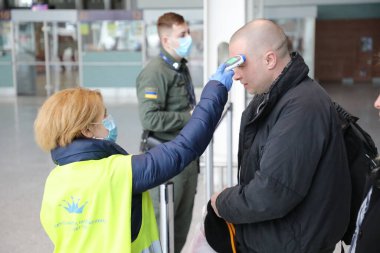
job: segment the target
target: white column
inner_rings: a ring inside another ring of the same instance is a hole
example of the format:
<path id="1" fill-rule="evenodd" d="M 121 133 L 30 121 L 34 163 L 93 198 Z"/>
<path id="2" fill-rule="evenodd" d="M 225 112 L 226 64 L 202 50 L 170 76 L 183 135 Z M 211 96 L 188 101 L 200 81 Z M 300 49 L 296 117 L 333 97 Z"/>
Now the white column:
<path id="1" fill-rule="evenodd" d="M 104 4 L 104 9 L 106 10 L 110 10 L 111 8 L 111 0 L 103 0 Z"/>
<path id="2" fill-rule="evenodd" d="M 124 0 L 124 9 L 127 10 L 132 10 L 132 1 L 130 0 Z"/>
<path id="3" fill-rule="evenodd" d="M 307 47 L 305 47 L 305 51 L 303 55 L 303 57 L 309 68 L 309 76 L 314 79 L 315 61 L 315 31 L 316 21 L 315 17 L 308 17 L 306 18 L 305 19 L 305 27 L 304 42 Z"/>
<path id="4" fill-rule="evenodd" d="M 83 5 L 81 0 L 75 0 L 75 4 L 76 10 L 82 10 L 83 9 Z"/>
<path id="5" fill-rule="evenodd" d="M 233 33 L 245 24 L 246 20 L 246 0 L 236 0 L 232 2 L 229 0 L 203 0 L 204 8 L 204 83 L 207 83 L 208 79 L 216 70 L 219 62 L 226 60 L 218 58 L 218 48 L 220 58 L 224 58 L 228 56 L 228 52 L 221 52 L 223 49 L 228 50 L 222 43 L 228 43 Z M 245 93 L 243 86 L 238 82 L 234 82 L 229 98 L 233 105 L 233 157 L 235 162 L 237 156 L 238 137 L 241 113 L 244 109 Z M 227 150 L 226 141 L 227 129 L 226 122 L 222 122 L 215 133 L 214 136 L 213 160 L 215 165 L 222 164 L 226 165 Z M 207 174 L 213 174 L 206 171 L 206 181 L 207 179 Z"/>

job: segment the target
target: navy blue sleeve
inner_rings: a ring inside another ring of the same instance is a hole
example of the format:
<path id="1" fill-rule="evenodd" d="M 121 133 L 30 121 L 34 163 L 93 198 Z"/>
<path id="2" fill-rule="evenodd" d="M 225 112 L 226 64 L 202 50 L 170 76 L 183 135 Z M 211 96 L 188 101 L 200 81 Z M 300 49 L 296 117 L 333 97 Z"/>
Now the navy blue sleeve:
<path id="1" fill-rule="evenodd" d="M 132 189 L 134 194 L 140 193 L 163 183 L 180 173 L 189 163 L 198 157 L 203 153 L 211 139 L 216 126 L 221 116 L 228 97 L 227 90 L 224 85 L 216 81 L 209 81 L 203 90 L 200 101 L 197 105 L 190 120 L 174 140 L 157 146 L 144 154 L 132 156 L 132 162 L 133 184 Z"/>

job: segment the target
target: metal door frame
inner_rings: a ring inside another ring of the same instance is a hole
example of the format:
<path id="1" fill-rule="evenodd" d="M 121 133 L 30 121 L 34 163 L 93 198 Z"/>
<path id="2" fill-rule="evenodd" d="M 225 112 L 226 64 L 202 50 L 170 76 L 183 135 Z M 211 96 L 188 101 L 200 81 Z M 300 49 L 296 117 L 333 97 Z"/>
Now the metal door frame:
<path id="1" fill-rule="evenodd" d="M 51 82 L 51 76 L 50 69 L 52 65 L 50 59 L 50 49 L 48 33 L 47 26 L 48 28 L 48 23 L 69 22 L 77 24 L 77 18 L 78 14 L 77 10 L 57 10 L 41 11 L 19 10 L 11 10 L 12 33 L 13 45 L 12 51 L 13 61 L 13 71 L 14 85 L 16 96 L 18 91 L 17 74 L 17 67 L 21 62 L 17 60 L 16 56 L 16 52 L 15 43 L 18 39 L 18 32 L 17 32 L 19 23 L 24 22 L 39 23 L 43 23 L 43 31 L 45 58 L 45 75 L 46 73 L 45 87 L 47 94 L 47 96 L 51 95 L 53 91 L 53 86 Z M 78 65 L 81 66 L 81 60 L 78 56 Z M 79 50 L 79 41 L 81 40 L 77 40 L 78 46 L 78 52 Z M 79 30 L 79 27 L 76 28 Z"/>

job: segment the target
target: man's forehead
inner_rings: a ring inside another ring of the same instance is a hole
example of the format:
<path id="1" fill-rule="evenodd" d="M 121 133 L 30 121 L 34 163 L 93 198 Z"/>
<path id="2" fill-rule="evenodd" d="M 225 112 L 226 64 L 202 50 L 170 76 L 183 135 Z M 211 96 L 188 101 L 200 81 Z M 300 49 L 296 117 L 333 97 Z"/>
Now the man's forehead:
<path id="1" fill-rule="evenodd" d="M 185 22 L 186 23 L 177 24 L 173 24 L 172 28 L 173 32 L 179 33 L 183 32 L 187 32 L 189 28 L 188 24 Z"/>
<path id="2" fill-rule="evenodd" d="M 247 45 L 245 40 L 234 40 L 230 42 L 229 47 L 229 52 L 230 56 L 236 55 L 239 54 L 246 54 Z"/>

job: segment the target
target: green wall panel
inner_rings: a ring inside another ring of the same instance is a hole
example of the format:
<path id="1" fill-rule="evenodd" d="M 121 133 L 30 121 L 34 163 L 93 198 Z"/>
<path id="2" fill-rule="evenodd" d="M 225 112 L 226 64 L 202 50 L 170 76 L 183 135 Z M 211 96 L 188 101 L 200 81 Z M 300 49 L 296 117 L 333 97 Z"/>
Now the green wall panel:
<path id="1" fill-rule="evenodd" d="M 9 65 L 0 65 L 0 87 L 12 87 L 14 86 L 13 82 L 12 73 L 12 67 L 9 63 Z"/>
<path id="2" fill-rule="evenodd" d="M 83 66 L 83 86 L 88 87 L 135 87 L 135 82 L 138 75 L 142 69 L 142 65 L 134 66 L 120 66 L 114 65 L 116 66 Z"/>
<path id="3" fill-rule="evenodd" d="M 118 51 L 103 51 L 101 52 L 85 52 L 83 55 L 83 86 L 88 87 L 134 87 L 136 78 L 142 69 L 142 52 Z M 115 65 L 109 65 L 113 63 Z"/>
<path id="4" fill-rule="evenodd" d="M 318 10 L 317 19 L 365 19 L 380 18 L 380 3 L 376 3 L 372 4 L 356 4 L 334 5 L 322 5 L 318 6 Z"/>
<path id="5" fill-rule="evenodd" d="M 2 56 L 1 52 L 0 50 L 0 62 L 3 62 L 1 63 L 5 62 L 11 64 L 12 60 L 12 56 L 10 52 L 9 51 L 5 53 L 4 52 Z"/>
<path id="6" fill-rule="evenodd" d="M 84 65 L 85 63 L 94 62 L 142 62 L 142 54 L 141 52 L 119 51 L 104 51 L 100 52 L 84 52 L 83 54 L 83 58 L 82 58 Z"/>

